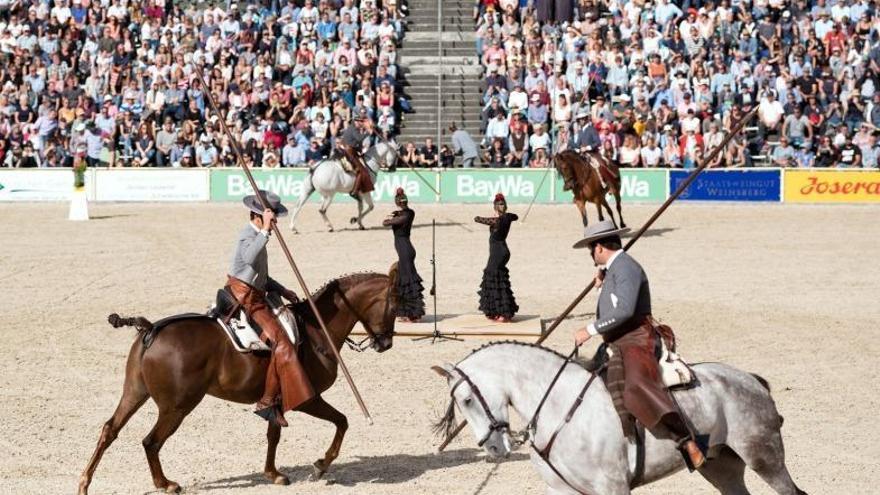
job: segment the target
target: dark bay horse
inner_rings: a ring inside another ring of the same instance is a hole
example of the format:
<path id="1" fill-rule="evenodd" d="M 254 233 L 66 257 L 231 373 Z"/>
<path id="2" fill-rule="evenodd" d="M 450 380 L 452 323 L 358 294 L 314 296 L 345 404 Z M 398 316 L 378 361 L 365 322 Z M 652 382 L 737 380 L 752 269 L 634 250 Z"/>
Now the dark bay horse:
<path id="1" fill-rule="evenodd" d="M 167 479 L 160 464 L 159 451 L 185 418 L 207 394 L 226 400 L 241 403 L 255 403 L 262 394 L 269 361 L 269 353 L 238 353 L 220 326 L 210 318 L 196 317 L 174 321 L 158 330 L 144 318 L 123 319 L 111 314 L 110 322 L 116 326 L 136 326 L 139 334 L 129 352 L 122 396 L 114 414 L 104 425 L 95 452 L 81 476 L 78 494 L 85 495 L 101 457 L 133 414 L 150 398 L 157 404 L 159 414 L 156 424 L 142 442 L 155 486 L 170 493 L 180 491 L 180 485 Z M 367 273 L 344 276 L 332 281 L 315 293 L 314 301 L 332 336 L 331 344 L 339 350 L 357 322 L 361 322 L 372 340 L 372 347 L 379 353 L 391 348 L 398 300 L 396 290 L 397 266 L 393 264 L 389 274 Z M 321 477 L 337 457 L 348 425 L 346 417 L 322 399 L 320 394 L 328 389 L 336 380 L 337 364 L 307 302 L 302 302 L 292 309 L 304 319 L 306 339 L 300 347 L 300 356 L 317 395 L 296 410 L 333 423 L 337 431 L 325 456 L 314 463 L 313 478 Z M 275 456 L 281 428 L 270 423 L 267 434 L 269 444 L 263 474 L 275 484 L 286 484 L 290 481 L 275 468 Z"/>
<path id="2" fill-rule="evenodd" d="M 565 150 L 555 155 L 553 159 L 556 169 L 562 175 L 564 182 L 563 190 L 572 190 L 574 197 L 573 201 L 581 214 L 583 225 L 588 226 L 588 217 L 586 211 L 586 203 L 594 203 L 597 209 L 599 221 L 604 220 L 602 207 L 604 206 L 612 220 L 617 224 L 612 211 L 606 199 L 606 194 L 610 192 L 615 198 L 620 227 L 626 227 L 622 216 L 621 195 L 621 182 L 619 169 L 617 165 L 597 152 L 591 152 L 584 156 L 572 150 Z M 605 166 L 610 172 L 604 188 L 598 172 L 591 164 L 590 160 L 594 160 L 601 166 Z"/>

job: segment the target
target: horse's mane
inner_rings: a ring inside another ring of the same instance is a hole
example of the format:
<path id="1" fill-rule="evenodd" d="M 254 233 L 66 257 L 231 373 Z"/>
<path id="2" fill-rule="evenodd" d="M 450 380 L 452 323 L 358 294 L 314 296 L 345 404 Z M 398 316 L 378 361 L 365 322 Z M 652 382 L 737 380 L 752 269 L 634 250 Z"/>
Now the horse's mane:
<path id="1" fill-rule="evenodd" d="M 503 340 L 501 341 L 492 341 L 472 350 L 470 354 L 457 363 L 460 364 L 474 355 L 488 348 L 500 345 L 513 345 L 537 349 L 550 353 L 565 360 L 568 357 L 550 348 L 542 346 L 538 344 L 512 340 Z"/>
<path id="2" fill-rule="evenodd" d="M 329 280 L 318 289 L 312 292 L 312 298 L 317 299 L 324 295 L 326 291 L 341 289 L 370 279 L 389 276 L 386 274 L 369 271 L 371 272 L 357 272 L 344 274 L 334 279 Z"/>

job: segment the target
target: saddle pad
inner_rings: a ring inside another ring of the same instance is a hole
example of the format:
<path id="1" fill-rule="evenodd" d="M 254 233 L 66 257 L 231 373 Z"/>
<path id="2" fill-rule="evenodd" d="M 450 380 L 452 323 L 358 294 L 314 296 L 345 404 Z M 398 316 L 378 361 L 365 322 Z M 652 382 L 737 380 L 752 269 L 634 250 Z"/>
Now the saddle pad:
<path id="1" fill-rule="evenodd" d="M 241 311 L 238 318 L 231 318 L 228 325 L 220 318 L 214 318 L 223 329 L 237 351 L 241 353 L 248 353 L 254 351 L 271 351 L 270 347 L 263 342 L 259 337 L 257 333 L 248 322 L 244 311 Z"/>
<path id="2" fill-rule="evenodd" d="M 687 363 L 686 363 L 674 352 L 669 351 L 664 340 L 660 338 L 661 346 L 661 353 L 659 363 L 662 378 L 667 388 L 685 387 L 693 383 L 695 379 L 695 375 Z"/>

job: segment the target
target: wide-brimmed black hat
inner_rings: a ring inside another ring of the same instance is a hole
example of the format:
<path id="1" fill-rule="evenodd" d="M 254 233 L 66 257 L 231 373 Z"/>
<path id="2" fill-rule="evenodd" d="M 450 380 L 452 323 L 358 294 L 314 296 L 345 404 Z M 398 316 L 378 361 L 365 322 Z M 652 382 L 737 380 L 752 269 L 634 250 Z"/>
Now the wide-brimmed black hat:
<path id="1" fill-rule="evenodd" d="M 578 249 L 585 248 L 598 241 L 613 236 L 619 236 L 630 231 L 630 228 L 617 228 L 613 221 L 609 220 L 605 220 L 589 226 L 585 228 L 584 234 L 584 238 L 573 245 L 573 248 Z"/>
<path id="2" fill-rule="evenodd" d="M 288 213 L 288 209 L 285 206 L 281 204 L 281 200 L 278 195 L 270 191 L 259 190 L 260 192 L 270 208 L 278 218 L 284 216 Z M 259 200 L 256 195 L 248 195 L 243 198 L 243 204 L 251 211 L 261 215 L 264 210 Z"/>

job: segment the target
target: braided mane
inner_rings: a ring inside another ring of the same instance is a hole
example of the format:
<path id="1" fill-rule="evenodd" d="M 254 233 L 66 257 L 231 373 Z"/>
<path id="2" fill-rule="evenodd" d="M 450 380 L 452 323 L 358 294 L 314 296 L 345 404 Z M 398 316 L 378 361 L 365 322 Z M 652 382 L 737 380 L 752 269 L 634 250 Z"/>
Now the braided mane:
<path id="1" fill-rule="evenodd" d="M 512 340 L 503 340 L 501 341 L 492 341 L 481 346 L 471 351 L 470 354 L 457 363 L 460 364 L 482 350 L 500 345 L 508 344 L 538 349 L 552 354 L 563 359 L 567 359 L 568 356 L 566 356 L 557 351 L 547 347 L 542 346 L 538 344 Z"/>
<path id="2" fill-rule="evenodd" d="M 318 289 L 312 292 L 312 298 L 317 299 L 329 290 L 334 290 L 356 284 L 370 279 L 389 276 L 386 274 L 375 272 L 355 272 L 353 273 L 344 274 L 334 279 L 329 280 Z"/>

